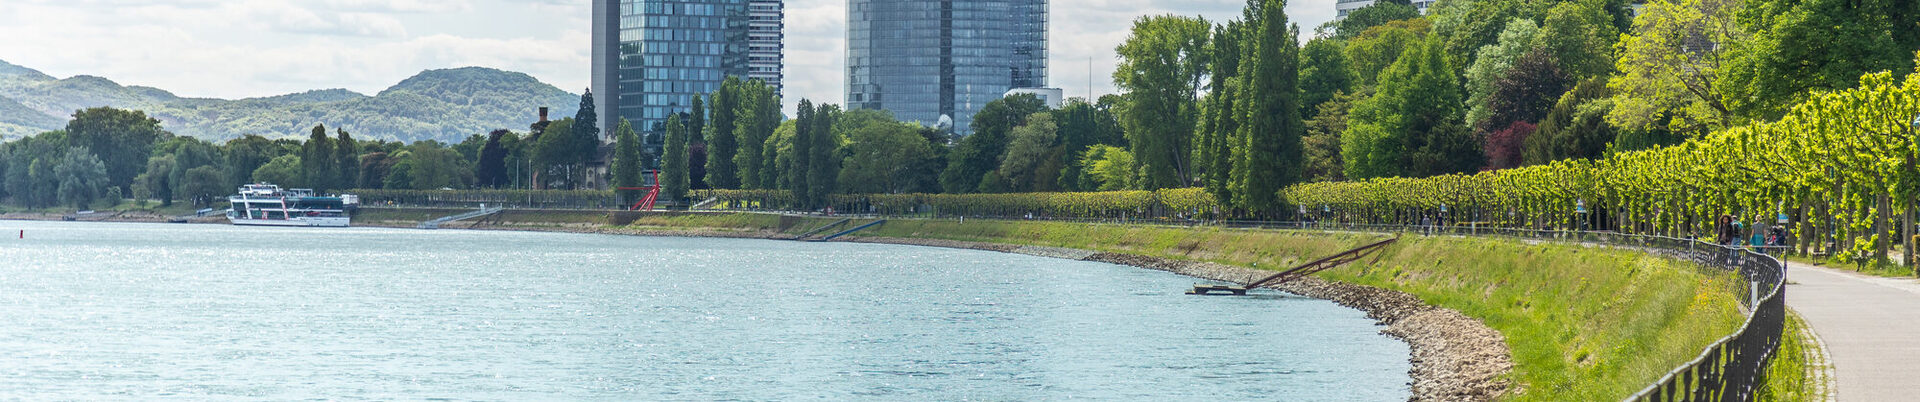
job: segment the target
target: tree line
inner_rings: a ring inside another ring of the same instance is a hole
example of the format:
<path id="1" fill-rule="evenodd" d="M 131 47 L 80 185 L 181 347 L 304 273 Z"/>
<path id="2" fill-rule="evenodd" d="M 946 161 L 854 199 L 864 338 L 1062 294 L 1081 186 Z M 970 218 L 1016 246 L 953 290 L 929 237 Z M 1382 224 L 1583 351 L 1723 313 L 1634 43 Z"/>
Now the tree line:
<path id="1" fill-rule="evenodd" d="M 1285 201 L 1275 190 L 1294 183 L 1444 175 L 1539 165 L 1565 159 L 1594 159 L 1629 151 L 1667 146 L 1731 127 L 1779 118 L 1792 106 L 1820 93 L 1855 87 L 1864 72 L 1891 71 L 1897 76 L 1913 71 L 1912 51 L 1920 46 L 1920 4 L 1899 1 L 1655 0 L 1636 10 L 1629 0 L 1456 0 L 1437 2 L 1424 16 L 1406 0 L 1382 0 L 1313 30 L 1305 44 L 1294 46 L 1303 32 L 1287 23 L 1281 0 L 1250 0 L 1241 17 L 1224 23 L 1176 15 L 1141 16 L 1117 51 L 1122 61 L 1112 78 L 1124 92 L 1115 107 L 1133 158 L 1129 166 L 1106 168 L 1133 171 L 1128 189 L 1204 187 L 1223 204 L 1249 212 L 1272 211 Z"/>

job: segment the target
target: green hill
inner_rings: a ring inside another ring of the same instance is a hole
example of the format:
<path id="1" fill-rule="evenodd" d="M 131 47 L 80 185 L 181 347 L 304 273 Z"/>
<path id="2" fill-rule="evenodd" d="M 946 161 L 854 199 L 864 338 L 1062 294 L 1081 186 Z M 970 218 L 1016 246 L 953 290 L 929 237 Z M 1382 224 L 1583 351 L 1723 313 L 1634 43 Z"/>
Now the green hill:
<path id="1" fill-rule="evenodd" d="M 474 67 L 424 71 L 372 96 L 341 89 L 318 90 L 275 96 L 234 100 L 180 97 L 158 88 L 121 85 L 106 78 L 81 75 L 60 80 L 29 68 L 0 61 L 0 135 L 10 138 L 63 128 L 68 116 L 78 109 L 103 106 L 141 110 L 161 120 L 166 129 L 176 134 L 221 141 L 252 133 L 272 138 L 305 136 L 315 123 L 347 129 L 358 138 L 413 141 L 430 139 L 451 142 L 496 129 L 524 130 L 534 119 L 537 107 L 550 107 L 554 116 L 570 116 L 577 108 L 579 97 L 521 73 Z"/>

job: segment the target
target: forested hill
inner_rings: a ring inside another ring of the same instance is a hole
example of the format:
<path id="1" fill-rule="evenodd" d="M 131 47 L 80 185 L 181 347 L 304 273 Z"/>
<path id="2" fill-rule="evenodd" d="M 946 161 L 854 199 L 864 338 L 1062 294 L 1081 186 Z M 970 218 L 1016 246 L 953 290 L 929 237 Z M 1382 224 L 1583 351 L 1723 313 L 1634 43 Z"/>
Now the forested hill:
<path id="1" fill-rule="evenodd" d="M 358 138 L 411 141 L 430 139 L 451 142 L 496 129 L 523 130 L 535 119 L 537 107 L 549 107 L 553 116 L 572 116 L 580 97 L 521 73 L 474 67 L 424 71 L 372 96 L 343 89 L 329 89 L 267 97 L 234 100 L 180 97 L 162 89 L 121 85 L 106 78 L 82 75 L 59 80 L 35 70 L 0 61 L 0 135 L 9 140 L 64 127 L 74 110 L 104 106 L 144 111 L 161 121 L 167 131 L 218 142 L 248 134 L 258 134 L 271 138 L 304 137 L 316 123 L 345 129 Z"/>

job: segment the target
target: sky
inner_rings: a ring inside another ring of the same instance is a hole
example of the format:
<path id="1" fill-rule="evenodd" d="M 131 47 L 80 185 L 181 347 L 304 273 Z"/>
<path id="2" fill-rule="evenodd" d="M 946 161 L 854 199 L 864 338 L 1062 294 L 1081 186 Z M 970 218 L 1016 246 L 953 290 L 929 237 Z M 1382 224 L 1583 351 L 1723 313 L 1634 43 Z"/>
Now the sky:
<path id="1" fill-rule="evenodd" d="M 580 93 L 588 86 L 590 66 L 590 2 L 582 0 L 0 0 L 0 55 L 0 59 L 62 78 L 78 75 L 102 76 L 123 84 L 158 87 L 182 96 L 234 99 L 338 88 L 373 94 L 423 70 L 478 66 L 526 73 L 570 92 Z M 1238 17 L 1245 0 L 1051 0 L 1049 82 L 1072 97 L 1113 93 L 1114 48 L 1124 39 L 1134 17 L 1167 14 L 1200 16 L 1216 22 Z M 786 101 L 789 111 L 801 97 L 828 103 L 843 103 L 846 0 L 788 0 L 786 22 Z M 1295 0 L 1285 7 L 1291 19 L 1307 31 L 1334 17 L 1334 0 Z"/>

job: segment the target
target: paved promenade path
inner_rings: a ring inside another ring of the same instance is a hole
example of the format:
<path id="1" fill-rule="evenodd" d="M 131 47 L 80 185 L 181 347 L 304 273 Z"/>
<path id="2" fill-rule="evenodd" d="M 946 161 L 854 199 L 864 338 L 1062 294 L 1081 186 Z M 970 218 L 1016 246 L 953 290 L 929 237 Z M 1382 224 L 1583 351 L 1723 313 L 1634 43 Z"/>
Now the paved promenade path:
<path id="1" fill-rule="evenodd" d="M 1833 392 L 1839 401 L 1895 401 L 1920 399 L 1920 280 L 1876 277 L 1791 262 L 1788 274 L 1787 305 L 1801 315 L 1826 346 L 1834 371 Z"/>

